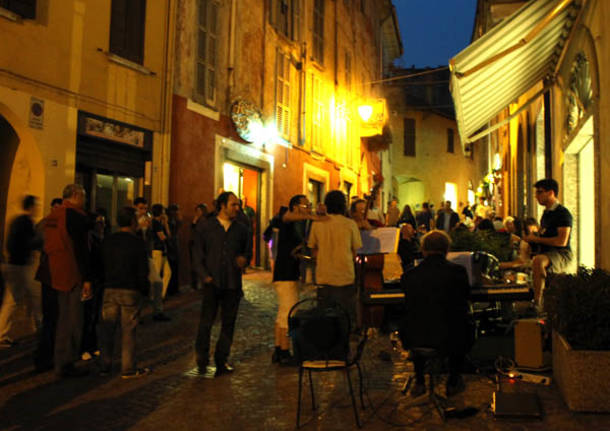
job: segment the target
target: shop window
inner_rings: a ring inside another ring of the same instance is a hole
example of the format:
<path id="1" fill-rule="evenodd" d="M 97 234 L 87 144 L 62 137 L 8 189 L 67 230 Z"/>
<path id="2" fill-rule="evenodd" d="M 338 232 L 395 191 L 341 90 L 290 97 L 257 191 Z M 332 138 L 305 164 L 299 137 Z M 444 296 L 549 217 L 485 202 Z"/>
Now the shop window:
<path id="1" fill-rule="evenodd" d="M 280 136 L 289 141 L 290 139 L 291 110 L 290 107 L 290 74 L 291 68 L 289 56 L 284 54 L 278 50 L 276 56 L 276 127 Z"/>
<path id="2" fill-rule="evenodd" d="M 415 157 L 416 155 L 415 136 L 416 138 L 415 129 L 415 119 L 405 118 L 404 121 L 404 147 L 403 152 L 404 156 Z"/>
<path id="3" fill-rule="evenodd" d="M 24 19 L 35 19 L 36 15 L 36 0 L 0 0 L 0 7 L 4 9 L 14 13 L 18 15 Z"/>
<path id="4" fill-rule="evenodd" d="M 454 153 L 454 130 L 450 128 L 448 128 L 447 131 L 447 152 L 450 153 Z"/>
<path id="5" fill-rule="evenodd" d="M 196 61 L 196 73 L 195 98 L 196 100 L 209 106 L 214 106 L 216 102 L 216 93 L 218 37 L 218 3 L 210 0 L 199 0 L 199 11 L 197 25 L 198 31 Z"/>
<path id="6" fill-rule="evenodd" d="M 324 49 L 324 0 L 314 0 L 313 17 L 313 58 L 317 63 L 321 65 L 325 62 L 323 61 Z"/>
<path id="7" fill-rule="evenodd" d="M 139 64 L 143 64 L 145 24 L 146 0 L 112 0 L 110 30 L 110 52 L 131 61 Z"/>

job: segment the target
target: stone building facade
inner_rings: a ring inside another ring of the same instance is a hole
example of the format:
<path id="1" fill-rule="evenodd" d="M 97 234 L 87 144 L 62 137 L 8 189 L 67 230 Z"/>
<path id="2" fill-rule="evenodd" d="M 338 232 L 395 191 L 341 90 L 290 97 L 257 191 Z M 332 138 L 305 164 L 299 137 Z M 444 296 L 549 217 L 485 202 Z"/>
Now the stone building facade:
<path id="1" fill-rule="evenodd" d="M 368 151 L 360 137 L 365 136 L 357 108 L 378 101 L 382 96 L 379 87 L 370 84 L 383 76 L 383 62 L 388 63 L 401 54 L 402 47 L 394 9 L 390 1 L 270 0 L 178 0 L 173 106 L 170 199 L 181 206 L 187 218 L 192 215 L 195 205 L 202 202 L 210 205 L 220 189 L 230 190 L 247 199 L 247 203 L 255 212 L 255 264 L 264 265 L 265 248 L 260 239 L 260 233 L 272 216 L 296 194 L 306 194 L 313 203 L 322 201 L 326 192 L 333 189 L 342 189 L 349 195 L 361 194 L 370 188 L 373 173 L 381 173 L 381 155 L 375 151 Z M 372 123 L 384 114 L 374 113 Z"/>
<path id="2" fill-rule="evenodd" d="M 26 193 L 40 197 L 46 214 L 51 199 L 60 196 L 64 186 L 75 181 L 83 183 L 88 192 L 88 210 L 104 207 L 111 223 L 118 208 L 142 193 L 153 200 L 166 201 L 168 189 L 170 104 L 172 72 L 172 53 L 174 1 L 148 2 L 141 0 L 86 1 L 70 0 L 59 2 L 24 0 L 0 3 L 0 32 L 2 39 L 0 54 L 0 132 L 2 172 L 0 202 L 1 233 L 15 213 L 20 211 L 21 200 Z"/>

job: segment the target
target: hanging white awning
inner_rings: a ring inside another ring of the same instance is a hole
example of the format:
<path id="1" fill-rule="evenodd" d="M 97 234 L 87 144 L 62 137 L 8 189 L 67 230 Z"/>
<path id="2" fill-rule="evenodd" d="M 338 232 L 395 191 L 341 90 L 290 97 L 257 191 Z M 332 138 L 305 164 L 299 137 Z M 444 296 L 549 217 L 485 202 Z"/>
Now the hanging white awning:
<path id="1" fill-rule="evenodd" d="M 450 61 L 451 77 L 451 90 L 455 104 L 456 117 L 462 143 L 469 143 L 472 136 L 502 110 L 546 77 L 551 76 L 560 57 L 565 43 L 580 7 L 580 0 L 531 0 L 487 33 L 478 39 L 457 55 Z"/>

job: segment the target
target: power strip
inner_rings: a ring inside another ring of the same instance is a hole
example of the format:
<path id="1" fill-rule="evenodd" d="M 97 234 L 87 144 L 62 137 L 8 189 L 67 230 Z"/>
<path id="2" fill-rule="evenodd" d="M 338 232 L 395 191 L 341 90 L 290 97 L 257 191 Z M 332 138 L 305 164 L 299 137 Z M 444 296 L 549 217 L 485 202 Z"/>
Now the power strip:
<path id="1" fill-rule="evenodd" d="M 509 375 L 509 377 L 529 383 L 540 384 L 547 386 L 551 384 L 551 378 L 547 376 L 537 375 L 538 374 L 525 373 L 516 371 L 512 371 Z"/>

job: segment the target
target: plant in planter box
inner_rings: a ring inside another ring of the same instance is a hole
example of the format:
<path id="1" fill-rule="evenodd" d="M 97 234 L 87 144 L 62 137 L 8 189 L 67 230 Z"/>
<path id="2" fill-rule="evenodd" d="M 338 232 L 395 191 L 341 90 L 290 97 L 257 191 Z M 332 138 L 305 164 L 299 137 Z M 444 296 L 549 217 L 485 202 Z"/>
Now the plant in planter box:
<path id="1" fill-rule="evenodd" d="M 553 331 L 553 374 L 565 400 L 571 410 L 602 412 L 610 411 L 610 329 L 610 273 L 599 269 L 590 269 L 579 267 L 577 274 L 549 274 L 544 292 L 544 306 L 548 316 L 548 321 Z"/>
<path id="2" fill-rule="evenodd" d="M 506 261 L 511 260 L 512 250 L 510 240 L 510 234 L 498 232 L 480 231 L 472 232 L 466 229 L 455 229 L 450 234 L 452 240 L 451 251 L 483 251 L 493 255 L 500 261 Z"/>

